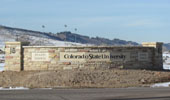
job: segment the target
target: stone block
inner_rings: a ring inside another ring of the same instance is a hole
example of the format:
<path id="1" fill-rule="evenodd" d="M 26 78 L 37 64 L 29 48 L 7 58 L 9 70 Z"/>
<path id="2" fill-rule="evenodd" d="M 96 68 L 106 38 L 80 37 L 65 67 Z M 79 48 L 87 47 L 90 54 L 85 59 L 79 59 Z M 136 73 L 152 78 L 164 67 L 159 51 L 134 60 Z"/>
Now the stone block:
<path id="1" fill-rule="evenodd" d="M 69 70 L 74 69 L 72 67 L 68 66 L 67 67 L 63 67 L 63 70 Z"/>
<path id="2" fill-rule="evenodd" d="M 49 49 L 48 52 L 51 53 L 55 53 L 55 50 L 53 49 Z"/>
<path id="3" fill-rule="evenodd" d="M 13 56 L 5 56 L 5 59 L 13 59 Z"/>
<path id="4" fill-rule="evenodd" d="M 78 52 L 89 52 L 91 50 L 85 49 L 79 49 Z"/>
<path id="5" fill-rule="evenodd" d="M 71 62 L 63 62 L 64 65 L 71 65 Z"/>

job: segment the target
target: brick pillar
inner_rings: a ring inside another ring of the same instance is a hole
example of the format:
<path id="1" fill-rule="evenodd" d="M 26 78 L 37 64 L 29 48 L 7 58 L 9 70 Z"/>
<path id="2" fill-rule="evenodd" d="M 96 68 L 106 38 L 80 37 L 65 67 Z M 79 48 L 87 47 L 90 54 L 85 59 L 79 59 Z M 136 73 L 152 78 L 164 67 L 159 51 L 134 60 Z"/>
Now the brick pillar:
<path id="1" fill-rule="evenodd" d="M 153 58 L 153 69 L 158 70 L 163 70 L 163 63 L 162 50 L 163 43 L 161 42 L 146 42 L 141 44 L 145 47 L 154 47 Z"/>
<path id="2" fill-rule="evenodd" d="M 19 71 L 23 70 L 23 51 L 22 47 L 23 45 L 27 45 L 30 43 L 16 42 L 6 42 L 5 51 L 5 70 L 8 71 Z"/>

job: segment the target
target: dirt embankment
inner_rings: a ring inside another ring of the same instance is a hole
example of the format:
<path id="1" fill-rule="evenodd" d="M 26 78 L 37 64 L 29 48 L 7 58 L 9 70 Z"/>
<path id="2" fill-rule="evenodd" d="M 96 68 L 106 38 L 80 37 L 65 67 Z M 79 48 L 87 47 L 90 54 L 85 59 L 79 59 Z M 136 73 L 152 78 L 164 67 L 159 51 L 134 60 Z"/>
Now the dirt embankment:
<path id="1" fill-rule="evenodd" d="M 100 71 L 102 70 L 86 71 L 32 71 L 12 72 L 0 72 L 0 87 L 16 87 L 21 86 L 31 88 L 46 88 L 53 87 L 51 88 L 66 87 L 78 88 L 91 87 L 105 87 L 110 88 L 108 87 L 116 88 L 127 87 L 146 86 L 146 85 L 158 82 L 165 82 L 170 81 L 170 72 L 151 71 L 141 70 L 123 70 L 116 69 L 112 70 L 106 70 Z"/>

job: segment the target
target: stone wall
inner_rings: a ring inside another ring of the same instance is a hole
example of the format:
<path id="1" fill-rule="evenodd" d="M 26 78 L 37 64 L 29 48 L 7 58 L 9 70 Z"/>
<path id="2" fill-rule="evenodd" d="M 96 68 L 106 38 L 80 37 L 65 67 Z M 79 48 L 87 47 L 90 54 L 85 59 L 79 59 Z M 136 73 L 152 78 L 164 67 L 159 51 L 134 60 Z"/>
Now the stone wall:
<path id="1" fill-rule="evenodd" d="M 55 70 L 84 69 L 107 69 L 115 68 L 136 69 L 145 69 L 162 70 L 162 52 L 160 51 L 162 48 L 162 44 L 160 43 L 146 43 L 142 45 L 144 46 L 129 46 L 125 47 L 125 46 L 103 47 L 91 46 L 93 47 L 62 47 L 32 46 L 18 46 L 22 44 L 22 43 L 16 45 L 14 45 L 18 47 L 18 53 L 13 54 L 11 58 L 9 57 L 10 53 L 6 53 L 6 70 L 13 70 L 12 66 L 14 65 L 14 71 L 18 71 L 23 70 L 27 71 L 30 70 Z M 7 43 L 6 46 L 6 50 L 9 51 L 8 49 L 11 48 L 11 43 Z M 13 58 L 15 58 L 16 55 L 17 60 Z"/>
<path id="2" fill-rule="evenodd" d="M 158 69 L 162 68 L 163 70 L 163 63 L 162 50 L 163 43 L 157 42 L 145 42 L 141 44 L 145 47 L 154 47 L 153 57 L 154 55 L 153 60 L 153 65 L 154 63 L 153 67 L 155 67 L 152 69 Z"/>
<path id="3" fill-rule="evenodd" d="M 23 53 L 22 46 L 30 44 L 28 43 L 14 42 L 6 42 L 5 51 L 5 70 L 14 71 L 19 71 L 23 70 L 23 55 L 22 55 Z"/>

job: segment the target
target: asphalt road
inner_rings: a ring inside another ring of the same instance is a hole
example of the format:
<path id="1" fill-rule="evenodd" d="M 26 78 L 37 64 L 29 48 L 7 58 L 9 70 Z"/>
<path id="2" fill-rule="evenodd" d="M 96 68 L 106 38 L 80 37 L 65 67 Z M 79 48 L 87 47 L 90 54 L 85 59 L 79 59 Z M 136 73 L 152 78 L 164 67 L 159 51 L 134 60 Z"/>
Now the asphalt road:
<path id="1" fill-rule="evenodd" d="M 10 90 L 12 91 L 6 90 L 1 90 L 0 93 L 0 100 L 170 100 L 170 88 L 123 88 L 119 89 L 53 89 L 49 90 L 45 89 L 40 89 L 22 90 Z"/>

